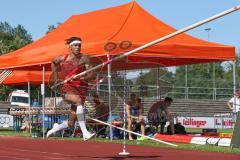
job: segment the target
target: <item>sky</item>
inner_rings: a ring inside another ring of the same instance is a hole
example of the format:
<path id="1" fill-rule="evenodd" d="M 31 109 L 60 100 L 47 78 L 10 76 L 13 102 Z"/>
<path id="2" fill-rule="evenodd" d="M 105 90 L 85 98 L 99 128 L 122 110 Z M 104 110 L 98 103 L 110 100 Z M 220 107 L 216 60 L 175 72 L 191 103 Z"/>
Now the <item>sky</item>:
<path id="1" fill-rule="evenodd" d="M 2 22 L 7 21 L 11 26 L 22 25 L 31 35 L 35 41 L 45 35 L 49 25 L 55 25 L 59 22 L 65 22 L 71 15 L 80 14 L 92 11 L 106 8 L 123 4 L 132 1 L 130 0 L 37 0 L 6 0 L 8 1 L 1 0 L 0 9 L 0 21 Z M 177 29 L 180 29 L 195 23 L 240 4 L 240 0 L 136 0 L 143 8 L 159 19 L 172 26 Z M 240 11 L 236 11 L 236 12 L 214 21 L 192 30 L 188 32 L 190 34 L 199 38 L 215 42 L 235 46 L 238 50 L 240 47 Z M 212 28 L 209 32 L 205 31 L 206 28 Z"/>
<path id="2" fill-rule="evenodd" d="M 60 22 L 61 23 L 67 20 L 72 15 L 80 14 L 92 11 L 111 7 L 130 2 L 132 0 L 37 0 L 1 0 L 0 7 L 0 22 L 7 22 L 13 27 L 19 24 L 23 26 L 32 36 L 34 40 L 36 40 L 44 36 L 47 30 L 49 25 L 55 25 Z M 240 5 L 240 0 L 136 0 L 142 7 L 154 16 L 177 29 L 181 29 L 214 15 L 238 5 Z M 214 42 L 235 46 L 238 53 L 240 48 L 240 10 L 231 14 L 189 31 L 188 33 L 196 37 Z M 205 28 L 211 28 L 211 31 L 206 31 Z"/>

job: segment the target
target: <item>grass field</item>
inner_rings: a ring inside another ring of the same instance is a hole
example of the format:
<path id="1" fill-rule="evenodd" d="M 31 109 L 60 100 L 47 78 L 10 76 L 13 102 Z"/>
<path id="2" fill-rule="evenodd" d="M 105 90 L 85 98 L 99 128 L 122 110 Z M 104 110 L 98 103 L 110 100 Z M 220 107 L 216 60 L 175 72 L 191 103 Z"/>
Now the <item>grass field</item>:
<path id="1" fill-rule="evenodd" d="M 227 153 L 240 154 L 240 148 L 235 148 L 231 151 L 230 147 L 221 147 L 213 145 L 200 145 L 190 144 L 174 143 L 178 145 L 178 147 L 177 148 L 158 143 L 150 140 L 138 141 L 137 140 L 133 141 L 126 140 L 126 144 L 129 145 L 137 145 L 152 146 L 156 147 L 173 148 L 187 150 L 194 150 L 208 152 L 218 152 Z M 0 129 L 0 136 L 16 136 L 31 137 L 31 135 L 27 132 L 16 132 L 11 130 L 13 129 Z M 80 141 L 83 139 L 79 138 L 66 138 L 56 137 L 51 139 L 55 139 L 74 140 Z M 96 138 L 91 141 L 109 142 L 108 143 L 111 141 L 108 139 L 100 138 Z M 218 132 L 229 133 L 233 132 L 232 131 L 232 129 L 218 129 Z M 187 129 L 188 132 L 192 132 L 199 133 L 203 130 L 201 129 Z M 114 140 L 111 142 L 122 144 L 123 142 L 123 140 Z"/>

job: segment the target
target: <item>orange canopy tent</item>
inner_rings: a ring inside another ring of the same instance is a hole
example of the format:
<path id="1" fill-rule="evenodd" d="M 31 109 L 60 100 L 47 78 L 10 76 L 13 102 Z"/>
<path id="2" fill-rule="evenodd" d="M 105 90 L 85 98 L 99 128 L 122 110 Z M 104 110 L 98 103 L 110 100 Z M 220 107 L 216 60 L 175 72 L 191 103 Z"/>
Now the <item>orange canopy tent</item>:
<path id="1" fill-rule="evenodd" d="M 42 72 L 40 71 L 19 71 L 15 70 L 1 83 L 4 85 L 25 85 L 29 82 L 32 85 L 37 85 L 41 84 L 43 79 L 42 76 Z M 45 82 L 48 82 L 51 74 L 51 72 L 46 72 L 45 75 Z"/>
<path id="2" fill-rule="evenodd" d="M 72 16 L 56 29 L 42 38 L 20 49 L 0 57 L 0 69 L 33 67 L 32 68 L 40 69 L 40 65 L 45 64 L 49 70 L 51 61 L 54 57 L 68 53 L 67 47 L 64 40 L 72 36 L 77 36 L 83 38 L 82 52 L 88 55 L 106 57 L 106 54 L 115 55 L 121 54 L 126 51 L 120 49 L 118 45 L 116 50 L 110 52 L 105 50 L 104 47 L 108 42 L 112 42 L 119 44 L 123 41 L 129 41 L 133 44 L 131 49 L 135 48 L 154 40 L 167 35 L 176 31 L 174 28 L 157 19 L 150 14 L 138 5 L 135 1 L 120 6 Z M 117 62 L 112 63 L 112 70 L 133 69 L 152 67 L 157 65 L 166 66 L 175 66 L 189 64 L 202 63 L 218 61 L 235 60 L 235 47 L 209 42 L 196 38 L 184 33 L 133 54 Z"/>

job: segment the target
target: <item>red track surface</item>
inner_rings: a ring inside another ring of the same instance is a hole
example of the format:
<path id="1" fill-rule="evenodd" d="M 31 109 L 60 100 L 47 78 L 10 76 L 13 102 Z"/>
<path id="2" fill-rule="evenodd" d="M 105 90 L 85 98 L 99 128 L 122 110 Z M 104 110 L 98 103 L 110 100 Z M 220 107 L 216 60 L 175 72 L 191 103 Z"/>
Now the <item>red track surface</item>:
<path id="1" fill-rule="evenodd" d="M 127 145 L 127 151 L 131 153 L 129 157 L 124 157 L 118 156 L 118 153 L 122 151 L 122 145 L 118 144 L 110 143 L 98 142 L 90 141 L 86 142 L 80 141 L 56 140 L 48 140 L 17 137 L 5 137 L 1 136 L 0 139 L 0 160 L 116 160 L 132 160 L 136 159 L 149 160 L 240 160 L 240 155 L 234 154 L 215 153 L 195 151 L 191 151 L 172 149 L 159 148 L 157 147 L 141 146 Z"/>

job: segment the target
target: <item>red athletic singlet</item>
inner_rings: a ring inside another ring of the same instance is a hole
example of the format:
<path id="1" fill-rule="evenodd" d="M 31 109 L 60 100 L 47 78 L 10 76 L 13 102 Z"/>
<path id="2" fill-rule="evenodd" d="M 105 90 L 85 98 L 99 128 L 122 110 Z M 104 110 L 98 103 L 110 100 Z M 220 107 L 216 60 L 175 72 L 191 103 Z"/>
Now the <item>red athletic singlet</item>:
<path id="1" fill-rule="evenodd" d="M 62 93 L 65 94 L 67 94 L 66 93 L 79 95 L 82 99 L 83 103 L 85 101 L 87 94 L 88 87 L 88 83 L 80 79 L 75 79 L 71 81 L 64 84 L 62 88 Z M 86 70 L 85 66 L 81 66 L 75 62 L 71 60 L 67 60 L 67 57 L 69 56 L 65 56 L 63 61 L 61 64 L 61 78 L 62 76 L 65 80 L 66 79 L 72 76 L 80 73 Z"/>

